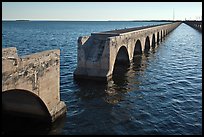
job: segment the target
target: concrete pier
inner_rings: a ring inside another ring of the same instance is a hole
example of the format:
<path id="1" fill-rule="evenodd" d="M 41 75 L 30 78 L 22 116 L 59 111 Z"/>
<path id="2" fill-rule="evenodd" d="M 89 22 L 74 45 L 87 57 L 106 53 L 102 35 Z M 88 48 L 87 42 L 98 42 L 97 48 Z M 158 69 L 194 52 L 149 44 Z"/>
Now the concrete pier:
<path id="1" fill-rule="evenodd" d="M 18 114 L 23 115 L 27 117 L 33 117 L 54 122 L 55 120 L 66 112 L 66 106 L 64 102 L 60 100 L 60 50 L 51 50 L 33 54 L 22 57 L 18 57 L 17 50 L 14 46 L 10 48 L 2 48 L 2 105 L 3 111 L 10 112 L 14 114 Z"/>
<path id="2" fill-rule="evenodd" d="M 202 32 L 202 21 L 185 21 L 183 22 L 195 29 L 201 32 Z"/>
<path id="3" fill-rule="evenodd" d="M 74 73 L 74 79 L 88 79 L 101 80 L 108 81 L 112 76 L 114 68 L 116 62 L 128 63 L 132 61 L 135 55 L 144 53 L 156 47 L 158 43 L 162 41 L 164 37 L 182 23 L 180 22 L 172 22 L 174 23 L 169 23 L 161 25 L 156 25 L 144 27 L 131 28 L 118 30 L 109 31 L 96 33 L 92 33 L 91 36 L 83 36 L 78 38 L 78 52 L 77 67 Z"/>

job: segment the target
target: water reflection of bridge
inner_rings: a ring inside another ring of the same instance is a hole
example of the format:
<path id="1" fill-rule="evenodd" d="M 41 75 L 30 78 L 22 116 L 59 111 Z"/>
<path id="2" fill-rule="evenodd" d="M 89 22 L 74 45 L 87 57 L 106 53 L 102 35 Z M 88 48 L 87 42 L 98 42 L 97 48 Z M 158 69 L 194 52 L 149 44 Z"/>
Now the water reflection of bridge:
<path id="1" fill-rule="evenodd" d="M 122 100 L 126 93 L 136 90 L 140 90 L 139 84 L 140 86 L 141 82 L 139 78 L 140 77 L 141 77 L 148 66 L 148 62 L 150 54 L 154 54 L 155 49 L 150 52 L 146 54 L 142 54 L 135 56 L 133 60 L 129 65 L 125 66 L 120 64 L 116 64 L 113 74 L 113 76 L 107 83 L 103 83 L 99 81 L 89 81 L 85 80 L 75 81 L 79 87 L 80 89 L 77 94 L 80 99 L 85 100 L 89 100 L 99 98 L 110 104 L 116 104 L 120 102 Z M 129 83 L 132 83 L 134 80 L 134 87 L 130 87 Z"/>

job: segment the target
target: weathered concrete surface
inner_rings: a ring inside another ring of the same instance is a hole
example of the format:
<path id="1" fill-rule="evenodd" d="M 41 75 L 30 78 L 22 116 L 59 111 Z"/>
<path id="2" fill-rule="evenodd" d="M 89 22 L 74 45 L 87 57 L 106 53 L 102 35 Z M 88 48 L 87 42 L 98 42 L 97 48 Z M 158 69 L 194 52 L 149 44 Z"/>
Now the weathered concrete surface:
<path id="1" fill-rule="evenodd" d="M 185 21 L 183 22 L 190 26 L 199 31 L 202 32 L 202 21 Z"/>
<path id="2" fill-rule="evenodd" d="M 17 113 L 19 112 L 26 113 L 32 115 L 37 115 L 41 116 L 47 111 L 52 122 L 56 120 L 60 116 L 66 112 L 66 106 L 64 102 L 60 100 L 60 50 L 51 50 L 33 54 L 22 57 L 22 58 L 18 57 L 16 47 L 10 48 L 3 48 L 2 51 L 2 106 L 8 111 L 13 111 Z M 47 107 L 43 107 L 43 103 L 45 106 Z M 46 109 L 48 110 L 41 110 Z"/>
<path id="3" fill-rule="evenodd" d="M 182 23 L 180 22 L 173 23 L 169 23 L 161 25 L 148 26 L 148 27 L 133 28 L 118 30 L 108 31 L 104 32 L 94 33 L 90 36 L 83 36 L 78 38 L 78 62 L 76 70 L 74 72 L 74 79 L 93 79 L 104 80 L 106 81 L 112 77 L 114 66 L 116 60 L 122 62 L 131 62 L 134 56 L 139 53 L 141 54 L 147 52 L 158 45 L 158 43 L 162 41 L 164 37 L 179 25 Z"/>

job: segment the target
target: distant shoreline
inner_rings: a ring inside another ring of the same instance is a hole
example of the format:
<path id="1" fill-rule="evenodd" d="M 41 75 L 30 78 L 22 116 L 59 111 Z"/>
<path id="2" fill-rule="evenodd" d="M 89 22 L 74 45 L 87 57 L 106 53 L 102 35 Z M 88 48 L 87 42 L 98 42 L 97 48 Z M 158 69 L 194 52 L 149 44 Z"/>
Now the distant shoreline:
<path id="1" fill-rule="evenodd" d="M 31 21 L 29 20 L 12 20 L 15 21 L 23 21 L 21 22 Z"/>
<path id="2" fill-rule="evenodd" d="M 97 21 L 82 20 L 1 20 L 4 21 L 19 22 L 25 22 L 38 21 L 42 21 L 43 23 L 43 21 L 58 22 L 170 22 L 172 21 L 158 20 L 128 20 L 130 21 L 124 20 L 110 20 L 104 21 L 100 20 L 102 21 L 99 21 L 95 20 Z"/>
<path id="3" fill-rule="evenodd" d="M 94 21 L 90 20 L 91 21 L 87 20 L 1 20 L 3 21 L 7 21 L 16 22 L 14 21 L 19 22 L 23 22 L 38 21 L 43 21 L 58 22 L 181 22 L 185 20 L 107 20 L 106 21 L 104 20 L 98 21 L 99 20 Z M 187 21 L 201 21 L 199 20 L 186 20 Z"/>

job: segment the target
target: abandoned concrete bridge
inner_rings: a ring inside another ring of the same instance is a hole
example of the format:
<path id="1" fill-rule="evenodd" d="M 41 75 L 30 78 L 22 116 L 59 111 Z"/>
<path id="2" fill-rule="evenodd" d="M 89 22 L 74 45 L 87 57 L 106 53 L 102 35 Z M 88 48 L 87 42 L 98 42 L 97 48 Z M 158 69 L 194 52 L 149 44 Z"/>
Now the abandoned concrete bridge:
<path id="1" fill-rule="evenodd" d="M 185 23 L 195 29 L 201 32 L 202 32 L 202 21 L 182 21 Z"/>
<path id="2" fill-rule="evenodd" d="M 86 79 L 105 80 L 105 81 L 109 80 L 112 76 L 116 61 L 122 64 L 130 63 L 137 54 L 141 54 L 146 53 L 158 46 L 159 42 L 161 42 L 166 35 L 167 35 L 178 26 L 182 23 L 180 22 L 174 22 L 172 23 L 168 23 L 160 25 L 156 25 L 143 27 L 131 28 L 118 30 L 108 31 L 96 33 L 92 33 L 91 36 L 83 36 L 78 38 L 78 52 L 77 67 L 74 73 L 74 79 Z"/>
<path id="3" fill-rule="evenodd" d="M 54 50 L 46 51 L 29 55 L 22 57 L 18 57 L 17 51 L 15 47 L 9 48 L 2 48 L 2 110 L 5 112 L 27 117 L 36 118 L 47 121 L 54 122 L 55 120 L 66 112 L 66 106 L 64 102 L 60 100 L 60 50 Z"/>

